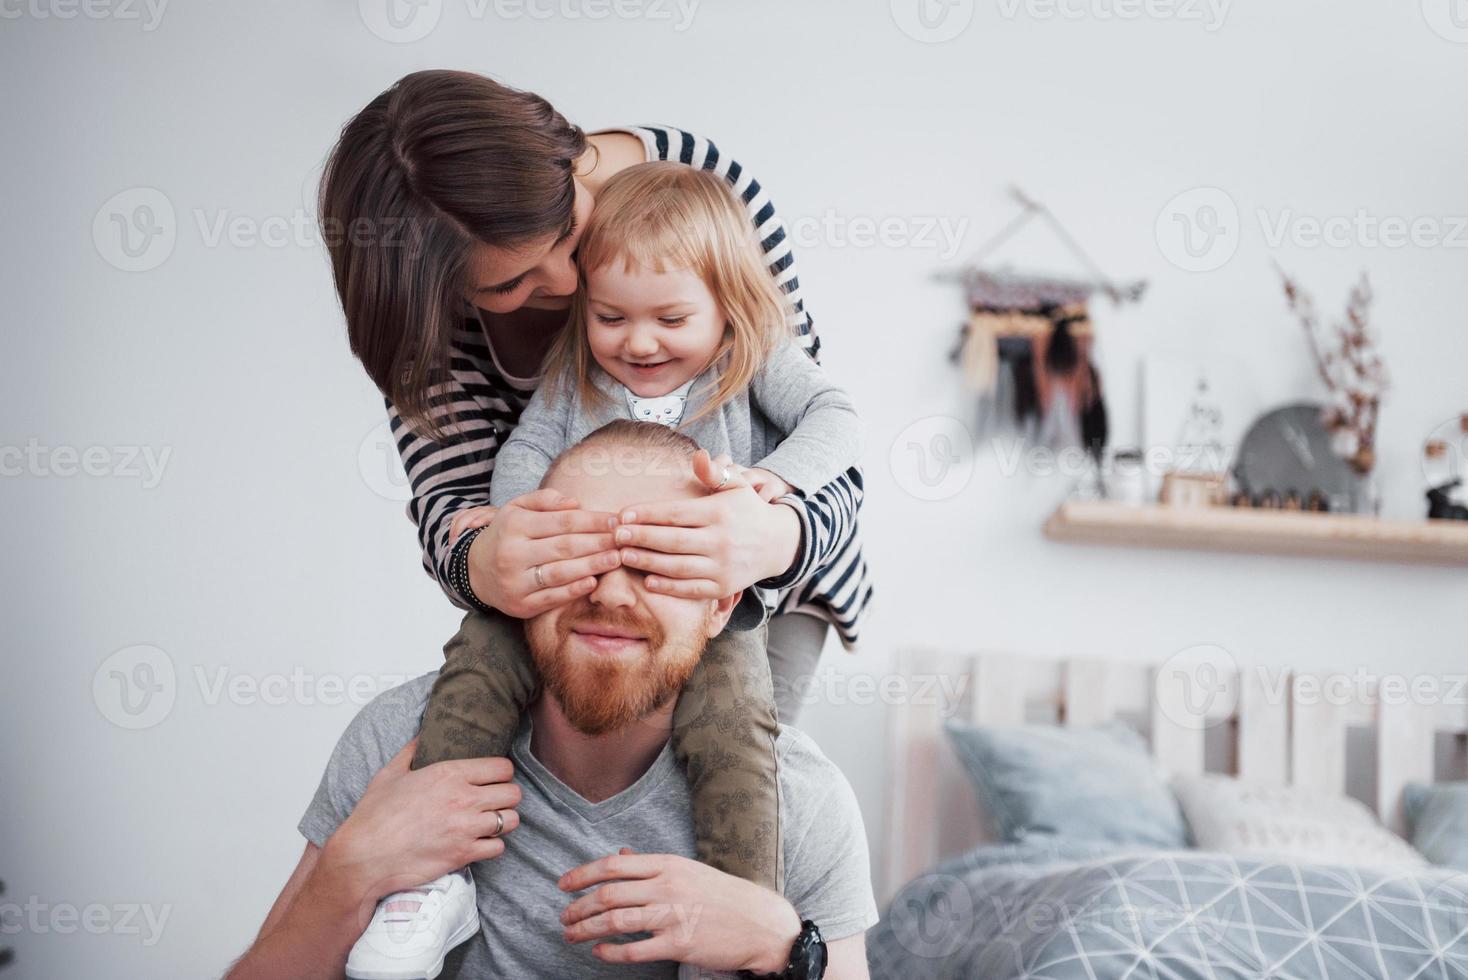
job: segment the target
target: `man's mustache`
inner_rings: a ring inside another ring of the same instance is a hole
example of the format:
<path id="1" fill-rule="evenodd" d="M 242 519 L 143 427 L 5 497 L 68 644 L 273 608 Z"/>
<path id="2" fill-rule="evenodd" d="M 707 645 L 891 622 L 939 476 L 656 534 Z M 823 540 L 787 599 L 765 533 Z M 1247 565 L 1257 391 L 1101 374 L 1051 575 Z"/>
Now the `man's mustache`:
<path id="1" fill-rule="evenodd" d="M 573 602 L 560 618 L 558 625 L 559 640 L 564 640 L 573 631 L 596 632 L 603 630 L 624 631 L 642 636 L 653 650 L 659 649 L 665 640 L 664 632 L 658 620 L 648 612 L 638 607 L 621 607 L 610 609 L 594 605 L 585 596 Z"/>

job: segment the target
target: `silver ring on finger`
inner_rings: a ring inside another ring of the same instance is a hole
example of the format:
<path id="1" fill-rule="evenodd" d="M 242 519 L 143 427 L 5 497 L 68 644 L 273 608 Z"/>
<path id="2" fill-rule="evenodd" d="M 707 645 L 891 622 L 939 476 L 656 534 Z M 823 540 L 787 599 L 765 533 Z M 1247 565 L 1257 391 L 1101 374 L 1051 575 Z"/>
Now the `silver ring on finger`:
<path id="1" fill-rule="evenodd" d="M 500 810 L 494 810 L 493 812 L 497 819 L 497 826 L 495 831 L 489 835 L 492 838 L 496 838 L 502 835 L 505 829 L 505 822 L 503 814 Z"/>
<path id="2" fill-rule="evenodd" d="M 723 469 L 722 477 L 716 489 L 723 489 L 729 482 L 732 476 L 731 468 L 726 465 Z"/>
<path id="3" fill-rule="evenodd" d="M 537 564 L 533 569 L 536 582 L 539 588 L 543 589 L 546 588 L 546 583 L 543 572 L 543 565 Z"/>

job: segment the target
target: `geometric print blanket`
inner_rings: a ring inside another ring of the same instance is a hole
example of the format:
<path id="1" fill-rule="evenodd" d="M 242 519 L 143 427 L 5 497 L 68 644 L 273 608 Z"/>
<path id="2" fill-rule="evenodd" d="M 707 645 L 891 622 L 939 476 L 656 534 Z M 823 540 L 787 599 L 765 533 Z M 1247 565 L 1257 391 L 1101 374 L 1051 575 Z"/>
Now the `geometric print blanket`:
<path id="1" fill-rule="evenodd" d="M 1119 850 L 1113 845 L 1032 837 L 1019 844 L 985 846 L 945 862 L 905 886 L 866 939 L 873 980 L 944 979 L 1023 980 L 1338 980 L 1468 980 L 1468 874 L 1435 868 L 1388 868 L 1298 864 L 1196 851 Z"/>

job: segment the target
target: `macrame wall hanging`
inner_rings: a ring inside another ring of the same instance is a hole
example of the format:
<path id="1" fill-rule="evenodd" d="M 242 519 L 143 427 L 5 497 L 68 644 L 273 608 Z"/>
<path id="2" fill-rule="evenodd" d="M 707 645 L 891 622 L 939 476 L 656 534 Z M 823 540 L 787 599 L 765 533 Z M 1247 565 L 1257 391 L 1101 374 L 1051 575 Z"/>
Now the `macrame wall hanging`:
<path id="1" fill-rule="evenodd" d="M 967 387 L 980 396 L 980 428 L 989 431 L 1017 431 L 1041 444 L 1055 447 L 1081 445 L 1099 460 L 1107 442 L 1109 427 L 1101 380 L 1093 358 L 1095 338 L 1088 304 L 1100 292 L 1117 305 L 1140 301 L 1147 283 L 1118 284 L 1110 281 L 1047 208 L 1015 189 L 1011 191 L 1022 211 L 979 249 L 958 277 L 965 287 L 970 313 L 950 358 L 961 365 Z M 1089 278 L 1064 278 L 989 268 L 984 263 L 1036 217 L 1043 221 L 1085 268 Z"/>

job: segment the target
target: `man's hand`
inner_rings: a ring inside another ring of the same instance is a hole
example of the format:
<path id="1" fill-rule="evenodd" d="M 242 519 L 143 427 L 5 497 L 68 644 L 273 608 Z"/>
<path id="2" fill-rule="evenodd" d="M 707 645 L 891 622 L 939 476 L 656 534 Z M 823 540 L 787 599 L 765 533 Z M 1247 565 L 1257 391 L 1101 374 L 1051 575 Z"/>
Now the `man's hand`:
<path id="1" fill-rule="evenodd" d="M 566 892 L 594 889 L 571 903 L 561 915 L 566 941 L 577 943 L 637 932 L 650 932 L 652 937 L 628 943 L 598 942 L 591 951 L 604 963 L 639 963 L 671 959 L 715 971 L 748 970 L 759 973 L 778 973 L 786 967 L 792 945 L 802 929 L 799 917 L 785 897 L 682 856 L 636 854 L 626 849 L 568 871 L 558 884 Z"/>

